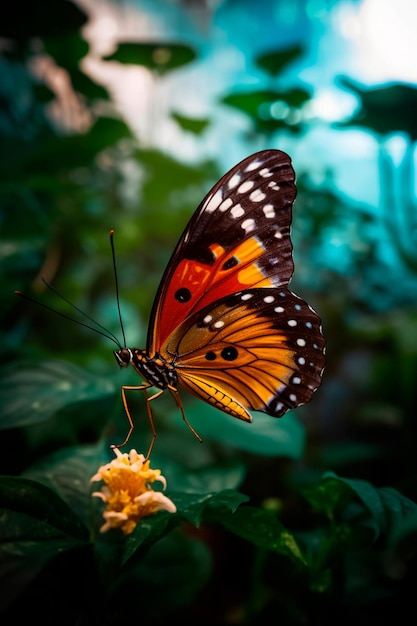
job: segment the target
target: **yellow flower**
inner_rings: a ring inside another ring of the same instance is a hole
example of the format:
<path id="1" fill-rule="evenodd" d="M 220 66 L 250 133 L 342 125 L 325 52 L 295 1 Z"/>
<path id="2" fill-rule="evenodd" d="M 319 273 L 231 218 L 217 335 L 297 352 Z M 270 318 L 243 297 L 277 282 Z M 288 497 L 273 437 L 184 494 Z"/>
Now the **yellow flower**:
<path id="1" fill-rule="evenodd" d="M 102 480 L 105 484 L 100 491 L 95 492 L 91 495 L 101 498 L 107 505 L 103 515 L 105 522 L 99 531 L 105 532 L 111 528 L 120 528 L 124 534 L 130 534 L 134 529 L 141 518 L 148 516 L 160 510 L 165 510 L 173 513 L 177 511 L 175 504 L 161 492 L 152 490 L 151 483 L 159 480 L 166 489 L 166 481 L 159 469 L 154 470 L 150 468 L 150 463 L 143 455 L 138 453 L 133 449 L 128 453 L 121 453 L 119 449 L 115 448 L 116 459 L 105 465 L 101 466 L 96 474 L 90 480 L 97 481 Z"/>

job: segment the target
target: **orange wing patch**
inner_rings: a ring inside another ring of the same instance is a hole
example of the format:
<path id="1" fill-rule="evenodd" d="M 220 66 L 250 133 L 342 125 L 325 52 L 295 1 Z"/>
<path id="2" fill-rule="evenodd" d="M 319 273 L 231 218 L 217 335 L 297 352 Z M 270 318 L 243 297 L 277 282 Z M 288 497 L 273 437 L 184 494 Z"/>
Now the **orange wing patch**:
<path id="1" fill-rule="evenodd" d="M 320 383 L 322 370 L 324 366 L 324 339 L 321 333 L 319 318 L 305 302 L 287 290 L 272 288 L 247 290 L 225 298 L 188 319 L 171 335 L 163 347 L 162 355 L 174 363 L 179 383 L 183 388 L 211 404 L 236 417 L 248 420 L 248 409 L 259 410 L 278 417 L 288 410 L 307 401 Z"/>

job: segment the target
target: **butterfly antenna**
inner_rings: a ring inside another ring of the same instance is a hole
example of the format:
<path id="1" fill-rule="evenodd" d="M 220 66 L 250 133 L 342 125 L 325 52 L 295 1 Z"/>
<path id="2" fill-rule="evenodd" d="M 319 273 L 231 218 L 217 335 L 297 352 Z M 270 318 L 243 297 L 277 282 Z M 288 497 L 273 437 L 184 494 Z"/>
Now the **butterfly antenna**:
<path id="1" fill-rule="evenodd" d="M 32 303 L 36 304 L 70 321 L 86 328 L 110 340 L 116 344 L 120 350 L 120 343 L 114 335 L 71 302 L 42 277 L 42 282 L 51 290 L 81 314 L 103 330 L 100 330 L 81 321 L 57 310 L 21 292 L 16 290 L 15 294 Z"/>
<path id="2" fill-rule="evenodd" d="M 115 285 L 116 297 L 117 307 L 120 324 L 122 335 L 123 337 L 124 347 L 126 347 L 126 341 L 120 306 L 119 288 L 117 271 L 115 250 L 114 243 L 114 230 L 110 230 L 110 239 L 112 254 L 113 266 Z"/>

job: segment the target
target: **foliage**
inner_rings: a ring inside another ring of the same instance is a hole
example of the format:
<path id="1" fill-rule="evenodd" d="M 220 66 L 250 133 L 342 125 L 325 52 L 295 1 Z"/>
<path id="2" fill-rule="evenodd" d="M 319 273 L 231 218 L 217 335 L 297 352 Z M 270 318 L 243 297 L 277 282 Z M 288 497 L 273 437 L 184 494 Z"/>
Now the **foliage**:
<path id="1" fill-rule="evenodd" d="M 201 445 L 187 429 L 168 396 L 153 403 L 158 434 L 151 463 L 163 470 L 177 513 L 160 512 L 142 521 L 128 538 L 113 531 L 100 535 L 102 504 L 92 497 L 91 477 L 111 455 L 109 445 L 123 441 L 127 426 L 120 399 L 120 384 L 138 384 L 134 372 L 118 372 L 105 337 L 59 316 L 76 318 L 94 329 L 121 335 L 107 233 L 114 228 L 121 303 L 125 330 L 131 344 L 145 345 L 147 320 L 155 287 L 181 228 L 221 170 L 214 157 L 187 163 L 137 138 L 118 114 L 108 90 L 85 74 L 81 64 L 90 49 L 80 30 L 89 19 L 74 3 L 58 0 L 25 8 L 27 19 L 21 20 L 17 1 L 0 25 L 0 35 L 9 41 L 0 60 L 4 80 L 0 88 L 0 185 L 2 330 L 0 391 L 2 447 L 0 462 L 0 615 L 6 623 L 26 618 L 27 607 L 45 623 L 113 625 L 123 620 L 161 624 L 172 618 L 194 623 L 350 624 L 387 623 L 413 608 L 416 561 L 417 519 L 415 393 L 417 342 L 414 290 L 404 290 L 404 280 L 414 285 L 417 258 L 412 243 L 415 199 L 410 192 L 403 224 L 390 205 L 393 185 L 386 184 L 384 233 L 391 232 L 402 275 L 394 281 L 383 255 L 378 218 L 367 209 L 339 196 L 330 172 L 321 185 L 306 172 L 298 172 L 298 198 L 294 213 L 296 280 L 324 318 L 329 362 L 323 387 L 311 403 L 279 421 L 256 413 L 251 425 L 234 420 L 205 405 L 184 398 L 187 418 L 204 440 Z M 219 106 L 247 119 L 247 136 L 274 145 L 277 133 L 302 136 L 310 122 L 305 112 L 313 92 L 308 85 L 289 86 L 282 78 L 290 63 L 302 62 L 303 48 L 296 46 L 262 53 L 253 61 L 262 78 L 256 84 L 235 86 L 220 98 Z M 161 82 L 195 63 L 197 51 L 182 42 L 123 42 L 104 62 L 139 65 Z M 414 139 L 412 118 L 407 108 L 415 93 L 392 86 L 386 100 L 356 88 L 366 113 L 352 121 L 379 135 L 400 129 Z M 46 55 L 68 76 L 73 106 L 69 115 L 48 77 L 35 71 L 37 62 Z M 136 425 L 129 445 L 145 451 L 151 436 L 142 397 L 132 391 L 128 398 Z M 193 119 L 175 109 L 168 116 L 182 136 L 200 142 L 214 120 L 210 117 Z M 41 307 L 17 298 L 12 292 L 17 289 L 41 302 Z M 405 104 L 401 128 L 390 102 Z M 382 158 L 383 181 L 388 181 L 394 167 Z M 65 299 L 45 287 L 41 275 L 65 293 Z M 68 304 L 73 301 L 87 316 Z"/>

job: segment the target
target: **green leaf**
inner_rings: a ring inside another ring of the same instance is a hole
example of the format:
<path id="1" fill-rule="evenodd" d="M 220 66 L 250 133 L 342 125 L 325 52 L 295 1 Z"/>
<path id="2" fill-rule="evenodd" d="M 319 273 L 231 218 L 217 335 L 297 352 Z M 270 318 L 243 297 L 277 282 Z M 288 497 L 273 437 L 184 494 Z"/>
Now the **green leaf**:
<path id="1" fill-rule="evenodd" d="M 191 405 L 187 412 L 187 417 L 192 425 L 204 440 L 216 441 L 229 446 L 255 454 L 266 456 L 283 456 L 296 459 L 303 457 L 305 442 L 305 429 L 294 414 L 288 414 L 279 420 L 259 412 L 253 412 L 253 423 L 247 423 L 229 416 L 203 403 Z"/>
<path id="2" fill-rule="evenodd" d="M 141 65 L 161 75 L 178 68 L 193 61 L 196 57 L 195 51 L 188 45 L 166 42 L 145 43 L 131 42 L 124 42 L 119 44 L 115 52 L 105 57 L 104 60 L 111 61 L 118 61 L 119 63 Z"/>
<path id="3" fill-rule="evenodd" d="M 25 478 L 8 476 L 1 476 L 0 481 L 0 508 L 2 512 L 2 523 L 0 527 L 0 539 L 2 543 L 7 542 L 45 540 L 66 536 L 73 539 L 77 542 L 84 542 L 88 540 L 87 530 L 79 519 L 58 495 L 40 483 Z"/>
<path id="4" fill-rule="evenodd" d="M 356 495 L 369 511 L 373 520 L 373 526 L 375 537 L 376 538 L 381 534 L 387 535 L 395 527 L 403 523 L 409 516 L 417 514 L 417 504 L 393 488 L 389 487 L 376 488 L 370 483 L 364 480 L 343 478 L 327 472 L 324 476 L 324 480 L 338 481 L 340 484 L 345 485 Z"/>
<path id="5" fill-rule="evenodd" d="M 226 513 L 234 512 L 243 502 L 247 501 L 248 497 L 233 490 L 225 490 L 218 493 L 198 494 L 176 493 L 167 493 L 168 497 L 174 502 L 177 508 L 177 513 L 170 513 L 162 511 L 143 519 L 128 538 L 123 555 L 123 563 L 127 562 L 138 550 L 146 551 L 157 541 L 185 520 L 195 526 L 207 519 L 218 521 Z"/>
<path id="6" fill-rule="evenodd" d="M 92 499 L 92 491 L 97 490 L 97 483 L 91 483 L 91 478 L 100 466 L 108 462 L 114 456 L 106 445 L 101 442 L 91 446 L 76 446 L 62 449 L 43 458 L 25 471 L 24 477 L 41 483 L 56 492 L 86 526 L 91 526 L 91 513 L 94 508 L 96 498 Z"/>
<path id="7" fill-rule="evenodd" d="M 141 622 L 152 624 L 162 623 L 161 619 L 166 616 L 167 623 L 181 607 L 189 607 L 196 595 L 208 583 L 212 562 L 210 546 L 182 531 L 182 529 L 177 529 L 164 537 L 159 541 L 144 555 L 139 558 L 130 560 L 117 578 L 117 595 L 112 605 L 119 608 L 121 619 L 126 615 L 134 615 L 140 606 L 140 616 Z"/>
<path id="8" fill-rule="evenodd" d="M 361 106 L 347 121 L 338 124 L 339 127 L 362 127 L 382 135 L 393 133 L 404 132 L 408 134 L 414 143 L 417 138 L 417 123 L 415 112 L 417 105 L 417 87 L 403 84 L 394 84 L 374 89 L 364 88 L 346 77 L 340 77 L 340 82 L 342 86 L 348 89 L 358 96 Z"/>
<path id="9" fill-rule="evenodd" d="M 59 66 L 69 70 L 77 68 L 82 59 L 89 53 L 89 43 L 83 38 L 79 32 L 74 31 L 66 34 L 62 34 L 58 37 L 49 37 L 44 38 L 43 42 L 45 50 L 55 61 Z"/>
<path id="10" fill-rule="evenodd" d="M 232 532 L 261 548 L 279 553 L 302 565 L 306 565 L 306 560 L 294 535 L 280 522 L 275 513 L 271 511 L 248 506 L 245 506 L 240 508 L 233 513 L 227 513 L 218 518 L 216 521 Z"/>
<path id="11" fill-rule="evenodd" d="M 302 121 L 299 117 L 294 117 L 294 115 L 311 97 L 310 93 L 305 89 L 301 88 L 293 88 L 285 91 L 271 90 L 259 90 L 240 92 L 236 92 L 223 98 L 221 102 L 236 109 L 250 117 L 256 129 L 260 132 L 270 132 L 284 128 L 291 130 L 296 131 L 300 128 Z"/>
<path id="12" fill-rule="evenodd" d="M 274 77 L 283 72 L 289 64 L 300 57 L 301 57 L 304 52 L 304 48 L 300 45 L 296 45 L 288 48 L 276 50 L 261 54 L 255 58 L 256 65 L 267 72 L 269 74 Z"/>
<path id="13" fill-rule="evenodd" d="M 80 521 L 60 498 L 55 493 L 39 483 L 22 478 L 3 476 L 0 480 L 0 514 L 2 522 L 0 526 L 0 586 L 2 590 L 0 597 L 0 610 L 7 608 L 24 592 L 25 588 L 35 586 L 39 575 L 46 566 L 62 557 L 64 553 L 68 555 L 85 550 L 90 554 L 87 531 Z M 81 553 L 77 553 L 78 561 Z"/>
<path id="14" fill-rule="evenodd" d="M 2 407 L 0 418 L 0 429 L 20 427 L 45 421 L 61 409 L 77 403 L 108 397 L 114 394 L 115 388 L 112 382 L 107 379 L 97 377 L 69 363 L 57 360 L 50 360 L 34 363 L 13 363 L 2 368 L 0 375 L 0 403 Z"/>
<path id="15" fill-rule="evenodd" d="M 327 473 L 323 479 L 313 486 L 303 489 L 303 494 L 314 509 L 318 512 L 324 513 L 329 519 L 333 519 L 337 511 L 343 511 L 354 496 L 351 488 L 342 481 L 338 481 L 335 475 Z"/>
<path id="16" fill-rule="evenodd" d="M 186 117 L 176 112 L 172 112 L 171 116 L 179 125 L 183 130 L 190 132 L 196 135 L 201 135 L 211 122 L 207 118 L 203 119 L 192 118 Z"/>

